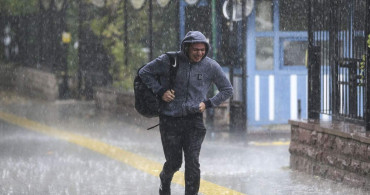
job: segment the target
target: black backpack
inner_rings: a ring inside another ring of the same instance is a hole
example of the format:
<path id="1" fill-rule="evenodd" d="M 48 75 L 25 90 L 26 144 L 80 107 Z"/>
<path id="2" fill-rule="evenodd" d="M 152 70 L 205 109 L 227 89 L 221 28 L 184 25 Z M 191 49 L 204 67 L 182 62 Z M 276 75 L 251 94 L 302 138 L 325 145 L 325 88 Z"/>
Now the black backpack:
<path id="1" fill-rule="evenodd" d="M 142 115 L 149 118 L 156 117 L 160 116 L 159 115 L 159 106 L 161 99 L 161 97 L 157 97 L 157 95 L 153 93 L 153 91 L 144 84 L 138 74 L 139 70 L 145 66 L 144 64 L 143 66 L 138 69 L 137 74 L 134 80 L 134 85 L 135 105 L 135 109 Z M 177 52 L 168 52 L 165 54 L 169 57 L 170 61 L 170 89 L 173 89 L 174 81 L 175 81 L 176 73 L 178 68 L 177 63 Z M 153 128 L 156 126 L 152 127 Z"/>

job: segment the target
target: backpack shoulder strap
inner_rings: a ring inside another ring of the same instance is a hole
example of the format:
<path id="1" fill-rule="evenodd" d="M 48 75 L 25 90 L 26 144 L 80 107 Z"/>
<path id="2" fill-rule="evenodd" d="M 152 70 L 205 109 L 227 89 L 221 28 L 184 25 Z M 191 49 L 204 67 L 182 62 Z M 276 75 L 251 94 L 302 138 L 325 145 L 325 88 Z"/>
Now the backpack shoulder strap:
<path id="1" fill-rule="evenodd" d="M 176 77 L 176 75 L 178 67 L 178 52 L 166 52 L 166 54 L 169 58 L 170 62 L 170 89 L 173 89 L 174 88 L 174 84 Z"/>
<path id="2" fill-rule="evenodd" d="M 171 52 L 166 52 L 165 54 L 169 57 L 170 63 L 171 66 L 175 67 L 177 66 L 177 62 L 178 52 L 173 52 L 173 51 Z"/>

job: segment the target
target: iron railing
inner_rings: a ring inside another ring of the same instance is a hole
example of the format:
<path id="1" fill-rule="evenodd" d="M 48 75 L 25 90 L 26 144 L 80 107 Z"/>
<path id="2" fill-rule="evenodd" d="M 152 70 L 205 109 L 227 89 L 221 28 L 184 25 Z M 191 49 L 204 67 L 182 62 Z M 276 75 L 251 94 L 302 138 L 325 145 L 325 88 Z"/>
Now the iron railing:
<path id="1" fill-rule="evenodd" d="M 37 20 L 38 16 L 34 14 L 30 14 L 23 16 L 18 16 L 0 15 L 0 41 L 0 51 L 1 49 L 0 59 L 4 61 L 22 63 L 26 66 L 31 66 L 36 63 L 37 59 L 35 56 L 38 56 L 37 44 L 37 35 L 38 33 L 33 26 L 37 26 Z"/>
<path id="2" fill-rule="evenodd" d="M 309 7 L 308 24 L 309 47 L 308 56 L 309 68 L 308 72 L 309 76 L 309 102 L 308 110 L 310 119 L 318 119 L 328 118 L 334 120 L 344 120 L 363 124 L 367 123 L 368 117 L 366 116 L 367 112 L 367 91 L 368 53 L 367 40 L 369 21 L 369 0 L 309 0 Z"/>

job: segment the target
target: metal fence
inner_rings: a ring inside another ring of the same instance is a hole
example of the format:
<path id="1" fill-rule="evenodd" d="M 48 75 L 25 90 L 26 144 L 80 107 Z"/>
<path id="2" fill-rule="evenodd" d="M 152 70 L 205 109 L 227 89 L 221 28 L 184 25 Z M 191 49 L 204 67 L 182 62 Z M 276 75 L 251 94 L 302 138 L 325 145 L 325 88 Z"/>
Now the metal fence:
<path id="1" fill-rule="evenodd" d="M 34 14 L 30 14 L 25 16 L 14 16 L 0 15 L 0 25 L 1 33 L 0 31 L 1 47 L 0 45 L 1 50 L 0 59 L 7 61 L 23 63 L 27 66 L 30 66 L 36 63 L 37 58 L 34 57 L 38 55 L 37 44 L 37 35 L 38 33 L 33 26 L 37 25 L 37 20 L 38 16 Z"/>
<path id="2" fill-rule="evenodd" d="M 367 41 L 369 17 L 369 0 L 310 0 L 309 3 L 308 29 L 309 43 L 308 59 L 309 63 L 309 118 L 313 119 L 328 118 L 334 120 L 344 120 L 363 124 L 367 123 L 368 119 L 366 115 L 368 79 L 367 73 L 368 69 L 368 52 Z"/>

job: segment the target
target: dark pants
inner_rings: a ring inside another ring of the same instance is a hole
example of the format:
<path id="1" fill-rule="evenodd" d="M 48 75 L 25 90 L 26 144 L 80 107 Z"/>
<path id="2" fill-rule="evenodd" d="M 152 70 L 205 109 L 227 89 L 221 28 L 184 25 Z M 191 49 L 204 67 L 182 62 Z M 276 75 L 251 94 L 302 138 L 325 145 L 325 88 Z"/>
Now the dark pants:
<path id="1" fill-rule="evenodd" d="M 170 194 L 170 186 L 172 178 L 175 172 L 181 168 L 183 152 L 184 152 L 185 162 L 185 195 L 195 195 L 198 193 L 200 184 L 200 171 L 199 156 L 202 142 L 203 142 L 206 132 L 205 126 L 204 126 L 202 114 L 196 114 L 184 117 L 176 117 L 160 116 L 160 129 L 161 137 L 164 153 L 166 160 L 164 164 L 162 172 L 160 173 L 161 185 L 160 194 Z"/>

